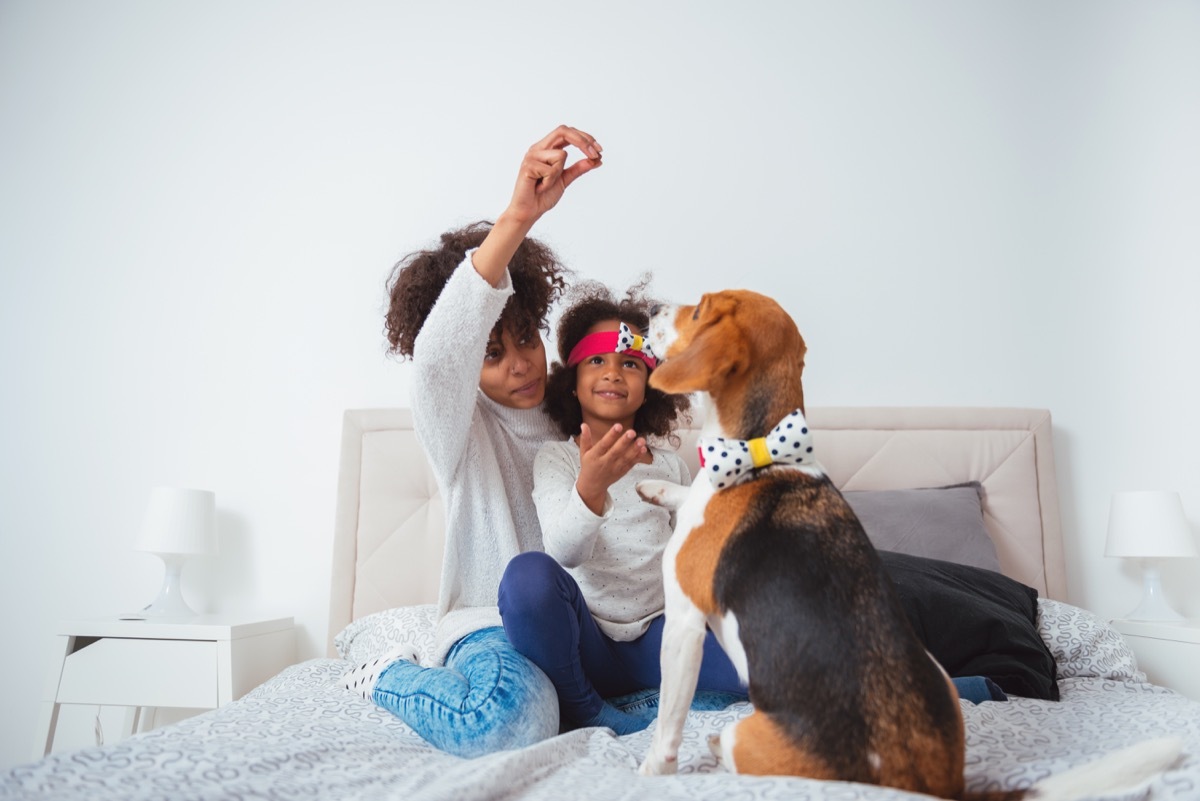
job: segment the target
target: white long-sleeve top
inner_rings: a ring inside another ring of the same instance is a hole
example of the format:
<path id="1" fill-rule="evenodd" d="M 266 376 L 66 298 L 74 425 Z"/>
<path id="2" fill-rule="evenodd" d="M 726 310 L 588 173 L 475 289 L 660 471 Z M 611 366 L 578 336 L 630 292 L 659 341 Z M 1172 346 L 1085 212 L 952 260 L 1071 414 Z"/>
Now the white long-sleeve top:
<path id="1" fill-rule="evenodd" d="M 545 550 L 577 580 L 592 615 L 603 633 L 615 641 L 631 641 L 641 636 L 653 620 L 663 613 L 665 604 L 661 557 L 674 525 L 674 515 L 667 510 L 643 501 L 634 490 L 637 482 L 652 478 L 686 485 L 690 480 L 689 469 L 674 451 L 651 448 L 652 464 L 636 463 L 625 476 L 609 488 L 604 515 L 596 515 L 585 504 L 574 487 L 581 467 L 578 445 L 569 440 L 545 443 L 534 461 L 534 497 L 543 534 Z"/>
<path id="2" fill-rule="evenodd" d="M 436 653 L 422 656 L 426 664 L 442 664 L 452 644 L 475 630 L 501 624 L 497 603 L 498 584 L 508 562 L 521 551 L 542 550 L 542 535 L 532 496 L 534 459 L 543 442 L 561 435 L 542 409 L 521 410 L 505 407 L 487 398 L 479 388 L 479 378 L 488 337 L 513 291 L 507 271 L 500 287 L 493 287 L 475 271 L 470 251 L 448 281 L 415 340 L 412 360 L 417 373 L 411 400 L 416 435 L 424 450 L 443 495 L 446 515 L 446 535 L 439 593 Z"/>

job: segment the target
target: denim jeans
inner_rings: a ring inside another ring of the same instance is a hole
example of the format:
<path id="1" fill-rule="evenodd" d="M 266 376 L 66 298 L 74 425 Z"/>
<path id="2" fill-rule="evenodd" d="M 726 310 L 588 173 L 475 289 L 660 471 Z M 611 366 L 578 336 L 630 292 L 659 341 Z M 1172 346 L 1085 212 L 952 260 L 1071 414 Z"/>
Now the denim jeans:
<path id="1" fill-rule="evenodd" d="M 558 734 L 559 714 L 556 690 L 542 671 L 512 647 L 501 627 L 491 627 L 468 634 L 451 648 L 444 667 L 424 668 L 405 660 L 398 660 L 387 666 L 374 685 L 374 702 L 394 713 L 433 746 L 460 757 L 474 757 L 500 750 L 521 748 Z"/>
<path id="2" fill-rule="evenodd" d="M 994 682 L 985 676 L 970 676 L 966 677 L 956 677 L 952 679 L 959 696 L 962 700 L 966 700 L 976 705 L 985 701 L 1007 701 L 1007 694 Z"/>
<path id="3" fill-rule="evenodd" d="M 657 689 L 661 683 L 661 645 L 664 617 L 656 618 L 640 638 L 627 642 L 614 642 L 599 629 L 574 578 L 548 554 L 528 551 L 511 559 L 499 587 L 499 607 L 508 639 L 544 671 L 556 687 L 563 722 L 573 727 L 597 714 L 606 699 L 622 711 L 652 715 L 657 706 Z M 729 659 L 710 630 L 705 637 L 697 691 L 715 691 L 704 695 L 698 708 L 719 708 L 746 697 L 746 691 Z"/>

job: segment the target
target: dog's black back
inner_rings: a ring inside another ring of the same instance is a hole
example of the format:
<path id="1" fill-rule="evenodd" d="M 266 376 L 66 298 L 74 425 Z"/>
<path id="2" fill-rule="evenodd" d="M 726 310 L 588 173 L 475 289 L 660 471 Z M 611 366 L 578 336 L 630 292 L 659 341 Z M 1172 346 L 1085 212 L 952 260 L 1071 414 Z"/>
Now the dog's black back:
<path id="1" fill-rule="evenodd" d="M 736 532 L 726 541 L 714 575 L 714 598 L 721 612 L 733 611 L 749 667 L 750 697 L 755 708 L 770 715 L 789 735 L 825 760 L 846 780 L 872 782 L 880 780 L 871 756 L 897 747 L 897 734 L 947 740 L 941 746 L 952 749 L 959 712 L 944 675 L 932 661 L 911 628 L 884 567 L 852 510 L 827 477 L 813 477 L 789 469 L 762 472 L 754 481 L 726 491 L 733 502 L 739 490 L 755 493 Z"/>

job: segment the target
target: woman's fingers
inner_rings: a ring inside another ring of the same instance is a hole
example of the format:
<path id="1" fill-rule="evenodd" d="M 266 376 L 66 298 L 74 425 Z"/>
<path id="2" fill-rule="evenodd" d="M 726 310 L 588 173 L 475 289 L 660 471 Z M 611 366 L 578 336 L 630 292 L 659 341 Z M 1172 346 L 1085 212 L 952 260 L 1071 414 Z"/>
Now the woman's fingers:
<path id="1" fill-rule="evenodd" d="M 547 150 L 530 151 L 526 156 L 523 162 L 523 168 L 528 176 L 544 183 L 551 183 L 557 181 L 558 177 L 563 174 L 567 156 L 564 150 L 547 149 Z"/>
<path id="2" fill-rule="evenodd" d="M 563 189 L 569 186 L 575 179 L 589 171 L 602 165 L 601 158 L 581 159 L 566 169 L 567 152 L 563 150 L 548 149 L 528 152 L 523 163 L 523 168 L 527 177 L 539 183 L 539 189 L 555 184 L 561 179 Z"/>
<path id="3" fill-rule="evenodd" d="M 562 179 L 564 188 L 570 185 L 575 179 L 589 171 L 602 165 L 601 159 L 597 157 L 593 159 L 581 159 L 562 172 Z"/>
<path id="4" fill-rule="evenodd" d="M 519 221 L 528 229 L 546 212 L 558 203 L 567 187 L 580 176 L 599 166 L 602 148 L 589 134 L 567 126 L 560 126 L 526 151 L 507 213 L 512 220 Z M 568 167 L 567 146 L 575 146 L 586 156 Z"/>
<path id="5" fill-rule="evenodd" d="M 549 165 L 554 169 L 554 173 L 546 173 L 544 169 L 539 170 L 538 177 L 544 186 L 557 180 L 561 174 L 563 188 L 569 186 L 575 179 L 601 165 L 603 147 L 590 134 L 568 126 L 559 126 L 556 130 L 530 148 L 526 155 L 527 160 L 531 159 L 542 164 Z M 584 158 L 565 169 L 567 155 L 565 147 L 572 144 L 584 154 Z"/>
<path id="6" fill-rule="evenodd" d="M 590 134 L 570 126 L 560 125 L 541 140 L 530 148 L 531 152 L 535 150 L 561 149 L 566 145 L 572 145 L 579 149 L 588 159 L 599 159 L 603 150 L 602 146 Z"/>

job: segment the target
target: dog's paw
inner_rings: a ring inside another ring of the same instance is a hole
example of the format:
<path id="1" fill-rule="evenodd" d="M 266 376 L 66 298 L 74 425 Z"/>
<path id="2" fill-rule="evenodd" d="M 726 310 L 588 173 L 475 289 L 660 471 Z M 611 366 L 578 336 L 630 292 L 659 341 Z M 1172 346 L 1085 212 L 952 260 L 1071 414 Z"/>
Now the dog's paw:
<path id="1" fill-rule="evenodd" d="M 670 482 L 661 480 L 645 480 L 638 482 L 635 486 L 636 491 L 643 500 L 652 504 L 673 510 L 678 508 L 686 497 L 689 488 Z"/>
<path id="2" fill-rule="evenodd" d="M 651 753 L 641 765 L 638 770 L 639 774 L 644 776 L 665 775 L 674 775 L 677 771 L 677 756 L 673 756 L 661 759 L 656 757 Z"/>
<path id="3" fill-rule="evenodd" d="M 719 734 L 711 734 L 707 739 L 707 744 L 710 751 L 714 757 L 716 757 L 718 764 L 721 764 L 723 753 L 722 754 L 721 738 Z"/>
<path id="4" fill-rule="evenodd" d="M 638 494 L 643 500 L 656 505 L 661 505 L 661 500 L 665 497 L 667 482 L 659 480 L 644 480 L 636 483 L 635 488 Z"/>

